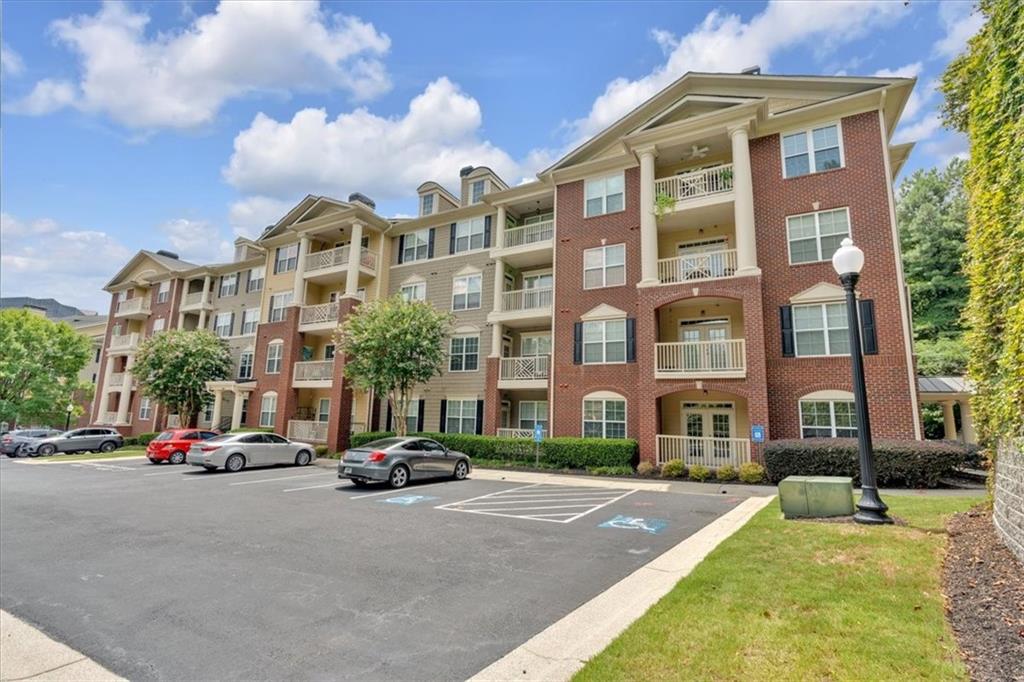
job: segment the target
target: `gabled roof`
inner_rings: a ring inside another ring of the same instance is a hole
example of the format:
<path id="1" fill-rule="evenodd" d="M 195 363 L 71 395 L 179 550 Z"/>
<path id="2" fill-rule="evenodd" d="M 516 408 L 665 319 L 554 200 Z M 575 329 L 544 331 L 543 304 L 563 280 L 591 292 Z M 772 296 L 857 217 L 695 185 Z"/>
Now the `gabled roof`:
<path id="1" fill-rule="evenodd" d="M 385 230 L 389 227 L 388 221 L 361 203 L 348 202 L 324 196 L 308 195 L 273 225 L 268 227 L 256 240 L 257 244 L 264 241 L 285 233 L 288 229 L 301 222 L 309 216 L 316 215 L 316 211 L 329 207 L 337 209 L 337 213 L 352 212 L 353 217 L 360 217 L 364 220 L 373 222 L 378 229 Z"/>
<path id="2" fill-rule="evenodd" d="M 196 264 L 147 250 L 140 250 L 125 264 L 105 286 L 105 290 L 122 283 L 127 274 L 131 272 L 141 263 L 148 260 L 157 267 L 156 275 L 182 272 L 196 268 Z"/>

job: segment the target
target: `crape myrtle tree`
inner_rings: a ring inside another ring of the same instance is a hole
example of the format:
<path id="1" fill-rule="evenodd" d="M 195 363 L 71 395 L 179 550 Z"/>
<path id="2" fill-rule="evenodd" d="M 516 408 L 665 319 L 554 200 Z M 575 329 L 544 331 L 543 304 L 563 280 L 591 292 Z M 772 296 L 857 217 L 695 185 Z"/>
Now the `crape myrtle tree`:
<path id="1" fill-rule="evenodd" d="M 19 424 L 47 424 L 64 426 L 68 402 L 76 406 L 71 416 L 79 416 L 82 408 L 76 404 L 78 398 L 88 395 L 92 387 L 80 380 L 79 373 L 86 364 L 92 351 L 92 341 L 65 323 L 57 323 L 30 311 L 18 309 L 0 310 L 0 420 L 12 426 Z"/>
<path id="2" fill-rule="evenodd" d="M 204 330 L 173 330 L 158 333 L 142 342 L 137 353 L 133 371 L 143 394 L 167 407 L 171 413 L 177 413 L 182 426 L 195 426 L 199 409 L 209 402 L 213 395 L 206 389 L 206 382 L 229 378 L 232 368 L 231 355 L 226 343 L 211 332 Z"/>
<path id="3" fill-rule="evenodd" d="M 337 345 L 344 358 L 346 378 L 361 390 L 372 390 L 376 396 L 386 396 L 391 409 L 393 426 L 398 435 L 406 435 L 407 417 L 413 392 L 421 384 L 440 374 L 446 359 L 445 345 L 453 318 L 450 313 L 437 310 L 427 302 L 403 300 L 401 295 L 361 305 L 341 323 L 335 335 Z"/>

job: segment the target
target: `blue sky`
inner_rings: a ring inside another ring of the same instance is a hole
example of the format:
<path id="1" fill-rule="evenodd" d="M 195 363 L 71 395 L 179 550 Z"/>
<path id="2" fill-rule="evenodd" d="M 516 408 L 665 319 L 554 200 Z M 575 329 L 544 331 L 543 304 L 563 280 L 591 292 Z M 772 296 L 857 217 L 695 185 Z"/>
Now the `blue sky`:
<path id="1" fill-rule="evenodd" d="M 392 216 L 415 213 L 415 186 L 429 178 L 454 187 L 460 166 L 491 165 L 511 184 L 527 178 L 688 70 L 733 71 L 758 63 L 766 73 L 918 76 L 919 80 L 896 139 L 919 141 L 905 171 L 941 164 L 966 150 L 965 140 L 939 127 L 935 80 L 981 23 L 968 3 L 569 3 L 391 3 L 39 2 L 4 0 L 3 7 L 0 291 L 5 295 L 52 296 L 72 305 L 103 310 L 109 300 L 100 287 L 139 248 L 170 248 L 199 263 L 226 259 L 235 235 L 254 235 L 308 192 L 340 197 L 359 190 L 377 200 L 379 212 Z"/>

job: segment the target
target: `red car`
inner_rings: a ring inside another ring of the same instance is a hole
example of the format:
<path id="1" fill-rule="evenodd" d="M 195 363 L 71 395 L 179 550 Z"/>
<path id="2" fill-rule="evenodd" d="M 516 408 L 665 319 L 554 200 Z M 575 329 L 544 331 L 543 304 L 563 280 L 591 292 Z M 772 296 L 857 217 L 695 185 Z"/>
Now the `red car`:
<path id="1" fill-rule="evenodd" d="M 157 464 L 164 460 L 172 464 L 181 464 L 185 462 L 186 455 L 193 442 L 207 440 L 221 434 L 212 431 L 193 429 L 176 429 L 162 432 L 148 444 L 146 452 L 151 463 Z"/>

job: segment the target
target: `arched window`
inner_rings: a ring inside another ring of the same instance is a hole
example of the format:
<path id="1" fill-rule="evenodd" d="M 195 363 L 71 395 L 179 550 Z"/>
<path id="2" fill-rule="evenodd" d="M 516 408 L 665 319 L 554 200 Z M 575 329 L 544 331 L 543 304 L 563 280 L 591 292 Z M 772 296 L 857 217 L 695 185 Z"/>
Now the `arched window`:
<path id="1" fill-rule="evenodd" d="M 799 410 L 802 438 L 814 438 L 857 437 L 857 422 L 853 394 L 843 390 L 826 390 L 811 393 L 799 399 Z"/>
<path id="2" fill-rule="evenodd" d="M 583 437 L 602 438 L 626 438 L 627 434 L 626 425 L 626 398 L 614 392 L 601 391 L 592 393 L 585 396 L 582 403 L 583 417 L 583 424 L 582 433 Z"/>

